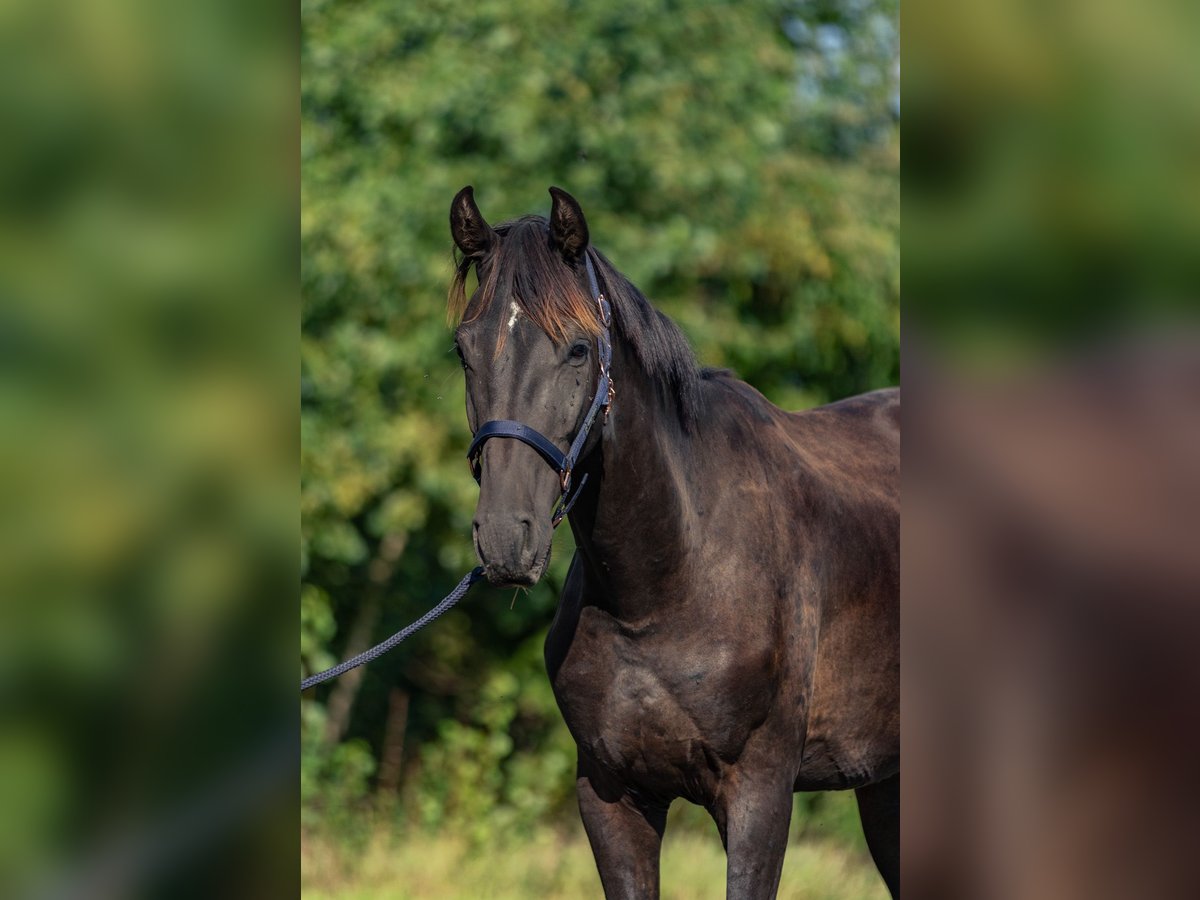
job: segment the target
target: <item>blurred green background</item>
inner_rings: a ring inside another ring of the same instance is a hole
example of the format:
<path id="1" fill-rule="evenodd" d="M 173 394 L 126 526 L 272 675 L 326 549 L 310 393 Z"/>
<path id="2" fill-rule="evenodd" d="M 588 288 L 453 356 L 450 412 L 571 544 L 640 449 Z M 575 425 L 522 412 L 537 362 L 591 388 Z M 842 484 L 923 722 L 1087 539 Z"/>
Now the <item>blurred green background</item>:
<path id="1" fill-rule="evenodd" d="M 136 0 L 87 4 L 5 2 L 0 13 L 0 548 L 0 897 L 186 898 L 287 896 L 298 890 L 295 842 L 295 585 L 297 394 L 296 112 L 295 19 L 248 4 Z"/>
<path id="2" fill-rule="evenodd" d="M 902 548 L 904 883 L 909 897 L 1183 898 L 1196 896 L 1197 780 L 1189 760 L 1200 757 L 1196 723 L 1200 515 L 1200 329 L 1200 4 L 1172 2 L 995 3 L 990 0 L 909 0 L 904 9 L 904 127 L 905 423 Z"/>
<path id="3" fill-rule="evenodd" d="M 466 470 L 463 385 L 444 311 L 452 268 L 447 206 L 456 189 L 471 183 L 489 221 L 548 211 L 550 184 L 572 191 L 588 215 L 593 242 L 687 332 L 703 364 L 731 367 L 783 407 L 801 408 L 899 381 L 899 39 L 895 2 L 560 2 L 365 2 L 306 2 L 302 14 L 302 526 L 301 671 L 318 671 L 382 639 L 429 608 L 475 563 L 469 534 L 477 489 Z M 480 879 L 492 879 L 496 896 L 595 895 L 599 888 L 574 805 L 574 747 L 554 704 L 542 661 L 542 643 L 573 547 L 562 529 L 549 573 L 534 590 L 514 596 L 478 586 L 461 606 L 394 652 L 302 698 L 303 877 L 308 896 L 374 896 L 373 884 L 421 896 L 479 896 Z M 805 896 L 864 896 L 882 890 L 862 847 L 851 794 L 798 797 L 794 856 L 783 889 Z M 679 807 L 672 813 L 664 887 L 675 896 L 723 895 L 723 858 L 715 829 L 700 810 Z"/>

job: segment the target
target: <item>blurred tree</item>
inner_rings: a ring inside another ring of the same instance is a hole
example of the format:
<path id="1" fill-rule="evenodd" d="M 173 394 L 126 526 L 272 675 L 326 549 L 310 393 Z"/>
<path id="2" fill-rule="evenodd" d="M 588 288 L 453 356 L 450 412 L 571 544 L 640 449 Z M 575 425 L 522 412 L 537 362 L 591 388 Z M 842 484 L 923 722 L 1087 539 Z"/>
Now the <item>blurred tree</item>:
<path id="1" fill-rule="evenodd" d="M 583 202 L 596 244 L 687 332 L 704 364 L 731 366 L 782 406 L 799 408 L 898 381 L 899 219 L 896 4 L 882 0 L 846 4 L 619 0 L 595 5 L 556 0 L 394 3 L 312 1 L 303 5 L 302 132 L 302 661 L 317 669 L 416 618 L 474 563 L 469 533 L 476 490 L 461 460 L 469 439 L 462 407 L 462 383 L 443 309 L 452 266 L 447 207 L 456 189 L 474 183 L 483 213 L 494 221 L 549 209 L 548 185 L 562 185 Z M 562 528 L 555 563 L 539 587 L 512 602 L 483 587 L 433 628 L 371 665 L 353 684 L 316 690 L 306 722 L 306 802 L 311 813 L 366 791 L 371 763 L 396 738 L 394 688 L 406 692 L 409 813 L 431 823 L 456 815 L 476 821 L 526 822 L 569 804 L 574 754 L 546 682 L 539 649 L 572 548 Z M 351 776 L 334 765 L 338 745 L 354 749 Z"/>

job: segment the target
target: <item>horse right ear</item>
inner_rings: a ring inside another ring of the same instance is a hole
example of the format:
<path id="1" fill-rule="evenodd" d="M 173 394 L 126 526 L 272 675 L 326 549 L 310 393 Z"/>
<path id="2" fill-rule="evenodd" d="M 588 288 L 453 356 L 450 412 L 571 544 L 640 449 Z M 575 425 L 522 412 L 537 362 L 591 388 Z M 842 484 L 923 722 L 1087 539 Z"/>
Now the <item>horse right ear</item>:
<path id="1" fill-rule="evenodd" d="M 498 238 L 495 232 L 483 218 L 473 198 L 473 187 L 469 185 L 460 190 L 453 199 L 450 210 L 450 220 L 451 232 L 455 243 L 465 256 L 474 259 L 482 258 L 491 250 Z"/>
<path id="2" fill-rule="evenodd" d="M 589 235 L 587 223 L 579 203 L 568 193 L 557 187 L 551 186 L 549 190 L 553 200 L 549 224 L 551 238 L 567 260 L 574 263 L 588 247 Z"/>

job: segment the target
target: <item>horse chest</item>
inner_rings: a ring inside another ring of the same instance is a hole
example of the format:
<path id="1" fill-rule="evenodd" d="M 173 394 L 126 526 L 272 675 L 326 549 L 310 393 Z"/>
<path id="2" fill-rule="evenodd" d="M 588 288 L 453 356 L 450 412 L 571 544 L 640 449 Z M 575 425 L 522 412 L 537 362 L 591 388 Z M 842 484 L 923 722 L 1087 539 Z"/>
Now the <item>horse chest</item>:
<path id="1" fill-rule="evenodd" d="M 682 794 L 698 793 L 700 783 L 717 774 L 722 759 L 736 759 L 751 731 L 766 717 L 770 691 L 759 690 L 757 680 L 746 675 L 756 662 L 734 645 L 680 641 L 677 634 L 664 641 L 652 636 L 627 636 L 602 613 L 585 609 L 578 622 L 569 647 L 551 679 L 565 721 L 583 752 L 610 770 L 634 780 L 666 781 Z"/>

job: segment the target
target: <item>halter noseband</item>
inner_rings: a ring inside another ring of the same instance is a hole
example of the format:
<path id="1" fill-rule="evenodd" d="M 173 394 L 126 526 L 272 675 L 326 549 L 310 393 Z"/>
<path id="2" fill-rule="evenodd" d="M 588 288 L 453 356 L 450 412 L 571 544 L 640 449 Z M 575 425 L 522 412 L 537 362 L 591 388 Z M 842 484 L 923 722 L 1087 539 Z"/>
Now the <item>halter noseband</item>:
<path id="1" fill-rule="evenodd" d="M 597 338 L 599 361 L 599 375 L 595 394 L 581 427 L 567 452 L 563 453 L 547 438 L 538 431 L 523 423 L 511 420 L 493 420 L 482 425 L 474 435 L 467 456 L 473 477 L 480 483 L 482 473 L 480 460 L 483 444 L 493 437 L 513 438 L 522 441 L 537 451 L 558 474 L 562 493 L 555 507 L 552 519 L 553 527 L 557 527 L 577 500 L 587 479 L 586 473 L 569 499 L 573 469 L 597 414 L 602 410 L 606 419 L 615 394 L 609 371 L 612 349 L 609 328 L 611 324 L 611 308 L 598 286 L 592 263 L 586 249 L 584 255 L 590 289 L 599 309 L 601 331 Z"/>

